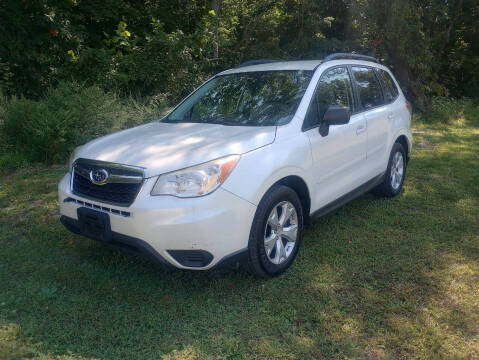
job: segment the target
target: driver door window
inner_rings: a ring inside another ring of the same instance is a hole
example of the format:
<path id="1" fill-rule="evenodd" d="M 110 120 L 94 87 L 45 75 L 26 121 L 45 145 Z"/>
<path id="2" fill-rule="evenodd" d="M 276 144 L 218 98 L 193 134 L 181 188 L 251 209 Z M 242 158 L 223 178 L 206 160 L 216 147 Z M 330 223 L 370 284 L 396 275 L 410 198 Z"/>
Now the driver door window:
<path id="1" fill-rule="evenodd" d="M 336 67 L 325 72 L 320 79 L 318 86 L 307 113 L 304 124 L 304 129 L 309 129 L 318 125 L 322 119 L 328 107 L 334 105 L 349 107 L 353 113 L 355 109 L 351 82 L 348 71 L 346 67 Z"/>

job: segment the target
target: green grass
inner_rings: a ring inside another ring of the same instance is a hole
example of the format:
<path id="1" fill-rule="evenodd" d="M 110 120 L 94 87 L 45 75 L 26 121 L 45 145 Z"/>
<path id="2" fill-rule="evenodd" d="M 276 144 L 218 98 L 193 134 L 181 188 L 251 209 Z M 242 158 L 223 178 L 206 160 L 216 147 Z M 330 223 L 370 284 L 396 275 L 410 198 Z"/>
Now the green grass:
<path id="1" fill-rule="evenodd" d="M 294 266 L 281 277 L 270 280 L 257 279 L 245 273 L 225 270 L 202 273 L 160 270 L 148 262 L 69 233 L 60 225 L 57 214 L 56 185 L 66 168 L 31 167 L 0 178 L 0 359 L 38 358 L 43 359 L 284 359 L 356 358 L 381 359 L 479 358 L 479 121 L 466 118 L 447 125 L 415 124 L 415 149 L 412 156 L 403 193 L 395 199 L 380 199 L 368 194 L 316 222 L 306 230 L 303 246 Z"/>

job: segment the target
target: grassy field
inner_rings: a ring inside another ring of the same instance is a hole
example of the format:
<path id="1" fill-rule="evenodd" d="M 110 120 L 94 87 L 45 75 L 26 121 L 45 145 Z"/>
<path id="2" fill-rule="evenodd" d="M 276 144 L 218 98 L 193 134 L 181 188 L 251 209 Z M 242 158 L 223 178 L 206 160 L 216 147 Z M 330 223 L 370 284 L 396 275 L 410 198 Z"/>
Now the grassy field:
<path id="1" fill-rule="evenodd" d="M 479 358 L 479 120 L 467 116 L 449 125 L 414 125 L 415 145 L 403 193 L 398 198 L 386 200 L 367 195 L 316 222 L 306 230 L 303 246 L 293 268 L 279 278 L 265 281 L 241 272 L 223 270 L 204 273 L 188 272 L 166 272 L 145 261 L 67 232 L 57 220 L 56 184 L 66 170 L 62 167 L 41 167 L 25 169 L 0 177 L 0 359 L 292 359 L 351 358 L 388 359 Z"/>

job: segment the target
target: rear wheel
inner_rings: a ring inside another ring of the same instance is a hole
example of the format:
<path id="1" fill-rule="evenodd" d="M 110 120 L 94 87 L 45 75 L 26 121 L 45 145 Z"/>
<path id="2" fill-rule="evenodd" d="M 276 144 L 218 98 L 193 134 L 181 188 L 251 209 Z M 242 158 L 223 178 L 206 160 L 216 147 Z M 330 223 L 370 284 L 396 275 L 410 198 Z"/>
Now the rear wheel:
<path id="1" fill-rule="evenodd" d="M 253 274 L 264 277 L 270 277 L 278 275 L 285 271 L 293 262 L 298 252 L 302 236 L 303 226 L 303 214 L 300 200 L 296 192 L 287 186 L 277 185 L 270 189 L 265 195 L 258 206 L 253 222 L 250 233 L 247 269 Z"/>
<path id="2" fill-rule="evenodd" d="M 379 196 L 389 197 L 393 197 L 397 196 L 400 192 L 402 188 L 405 177 L 406 171 L 406 153 L 404 147 L 400 143 L 396 142 L 393 146 L 390 156 L 388 166 L 384 177 L 383 182 L 373 189 L 373 193 Z"/>

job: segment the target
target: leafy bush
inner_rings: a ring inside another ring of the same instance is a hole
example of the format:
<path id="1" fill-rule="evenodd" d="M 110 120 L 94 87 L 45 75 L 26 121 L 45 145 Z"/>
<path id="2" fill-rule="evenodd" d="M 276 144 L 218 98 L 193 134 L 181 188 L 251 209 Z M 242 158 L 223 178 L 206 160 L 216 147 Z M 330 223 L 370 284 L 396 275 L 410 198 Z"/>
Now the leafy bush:
<path id="1" fill-rule="evenodd" d="M 7 144 L 19 154 L 30 162 L 39 162 L 50 163 L 64 161 L 73 148 L 90 140 L 116 130 L 142 123 L 146 120 L 157 117 L 164 108 L 161 104 L 144 104 L 133 99 L 121 100 L 114 94 L 106 93 L 97 86 L 87 87 L 69 83 L 60 83 L 58 87 L 48 89 L 44 98 L 37 101 L 21 98 L 12 98 L 4 104 L 1 124 L 1 128 Z"/>
<path id="2" fill-rule="evenodd" d="M 436 123 L 438 122 L 448 124 L 455 122 L 468 121 L 476 121 L 479 114 L 479 108 L 477 104 L 475 104 L 473 100 L 468 98 L 455 99 L 447 97 L 435 97 L 431 99 L 431 104 L 427 112 L 416 114 L 416 118 L 425 122 Z"/>
<path id="3" fill-rule="evenodd" d="M 30 164 L 29 163 L 26 158 L 22 156 L 23 155 L 15 152 L 6 152 L 4 153 L 0 153 L 0 174 L 13 170 L 26 167 Z"/>
<path id="4" fill-rule="evenodd" d="M 141 51 L 133 51 L 129 54 L 122 57 L 117 74 L 122 74 L 123 78 L 117 75 L 115 86 L 121 89 L 135 89 L 139 93 L 154 93 L 159 92 L 168 95 L 169 102 L 177 102 L 205 80 L 207 76 L 202 72 L 201 65 L 207 62 L 199 59 L 198 40 L 185 35 L 181 30 L 168 34 L 163 31 L 160 26 L 157 26 Z"/>

